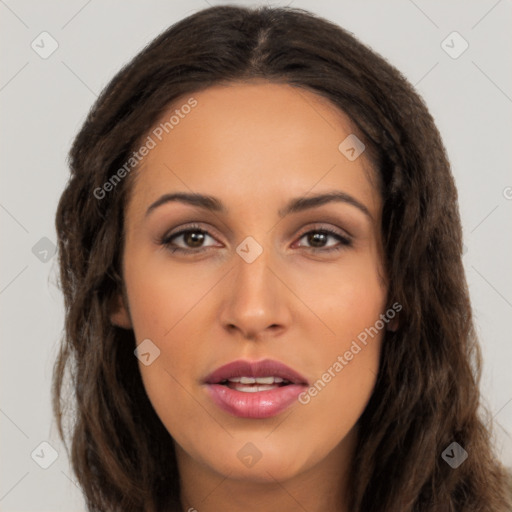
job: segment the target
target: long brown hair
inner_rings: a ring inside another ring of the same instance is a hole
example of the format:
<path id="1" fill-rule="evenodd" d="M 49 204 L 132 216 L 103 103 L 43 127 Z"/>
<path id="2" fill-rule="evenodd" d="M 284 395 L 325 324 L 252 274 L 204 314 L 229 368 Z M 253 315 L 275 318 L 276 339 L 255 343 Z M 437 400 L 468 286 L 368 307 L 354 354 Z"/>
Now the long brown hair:
<path id="1" fill-rule="evenodd" d="M 124 290 L 121 269 L 124 209 L 136 169 L 125 179 L 111 181 L 168 106 L 178 98 L 217 84 L 258 78 L 306 89 L 326 98 L 352 119 L 372 154 L 384 203 L 382 227 L 391 298 L 402 305 L 399 330 L 385 333 L 377 382 L 372 397 L 359 421 L 360 433 L 350 481 L 350 510 L 363 512 L 506 511 L 511 505 L 504 469 L 492 453 L 489 417 L 481 418 L 479 387 L 481 357 L 473 327 L 470 303 L 461 259 L 462 241 L 456 189 L 441 137 L 425 104 L 399 71 L 339 26 L 301 9 L 288 8 L 217 6 L 192 14 L 162 33 L 115 76 L 92 108 L 69 153 L 71 176 L 59 204 L 56 218 L 59 246 L 61 286 L 65 297 L 65 334 L 54 370 L 53 405 L 61 437 L 66 443 L 64 419 L 70 420 L 70 458 L 90 510 L 124 511 L 163 510 L 165 506 L 179 507 L 179 476 L 171 437 L 155 413 L 144 390 L 136 360 L 134 332 L 114 327 L 108 319 L 113 299 Z M 454 441 L 468 453 L 468 458 L 454 470 L 440 455 Z M 69 397 L 64 394 L 67 372 L 70 380 Z M 66 413 L 66 404 L 74 405 L 72 413 Z"/>

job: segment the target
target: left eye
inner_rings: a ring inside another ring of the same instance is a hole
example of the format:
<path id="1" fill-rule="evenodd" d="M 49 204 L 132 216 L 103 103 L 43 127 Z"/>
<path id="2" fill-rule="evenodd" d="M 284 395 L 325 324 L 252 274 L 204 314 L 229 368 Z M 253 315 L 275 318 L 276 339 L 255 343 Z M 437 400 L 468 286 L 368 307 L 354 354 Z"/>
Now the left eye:
<path id="1" fill-rule="evenodd" d="M 311 250 L 323 250 L 324 252 L 334 250 L 338 250 L 351 245 L 351 241 L 349 238 L 329 229 L 317 229 L 308 232 L 302 235 L 300 239 L 307 238 L 308 243 L 313 245 Z M 327 247 L 323 245 L 329 238 L 338 240 L 339 244 L 333 246 Z M 319 244 L 322 246 L 315 246 L 315 244 Z"/>

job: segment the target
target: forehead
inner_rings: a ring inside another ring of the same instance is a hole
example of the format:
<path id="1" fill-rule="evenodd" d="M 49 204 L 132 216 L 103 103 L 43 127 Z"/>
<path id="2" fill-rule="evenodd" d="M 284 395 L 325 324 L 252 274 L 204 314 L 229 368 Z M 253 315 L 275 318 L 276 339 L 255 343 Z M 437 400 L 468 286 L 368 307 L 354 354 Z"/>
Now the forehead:
<path id="1" fill-rule="evenodd" d="M 136 198 L 145 204 L 160 194 L 175 190 L 204 193 L 224 197 L 229 190 L 230 202 L 242 204 L 250 197 L 269 200 L 275 194 L 300 195 L 312 191 L 337 188 L 356 195 L 363 201 L 375 203 L 375 190 L 371 165 L 364 152 L 353 162 L 342 152 L 344 141 L 355 135 L 355 128 L 349 117 L 326 99 L 310 91 L 285 84 L 252 81 L 214 86 L 192 94 L 183 96 L 165 111 L 148 136 L 153 141 L 152 148 L 144 158 L 135 183 Z"/>

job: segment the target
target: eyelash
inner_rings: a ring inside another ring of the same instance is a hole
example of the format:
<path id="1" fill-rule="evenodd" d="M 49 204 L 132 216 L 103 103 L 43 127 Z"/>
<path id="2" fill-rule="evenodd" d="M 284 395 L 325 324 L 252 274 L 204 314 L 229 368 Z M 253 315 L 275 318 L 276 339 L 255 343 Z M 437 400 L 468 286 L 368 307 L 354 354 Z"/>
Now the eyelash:
<path id="1" fill-rule="evenodd" d="M 202 253 L 211 247 L 203 247 L 196 249 L 186 249 L 179 247 L 171 246 L 171 240 L 190 232 L 199 232 L 207 235 L 214 239 L 208 232 L 197 225 L 190 225 L 185 229 L 169 235 L 165 235 L 158 240 L 159 244 L 166 247 L 171 253 L 194 254 Z M 341 243 L 333 247 L 325 248 L 305 247 L 313 252 L 325 252 L 329 253 L 339 251 L 352 246 L 352 240 L 329 228 L 321 228 L 317 229 L 313 229 L 305 232 L 299 237 L 299 240 L 305 236 L 312 233 L 319 233 L 326 234 L 335 238 Z"/>

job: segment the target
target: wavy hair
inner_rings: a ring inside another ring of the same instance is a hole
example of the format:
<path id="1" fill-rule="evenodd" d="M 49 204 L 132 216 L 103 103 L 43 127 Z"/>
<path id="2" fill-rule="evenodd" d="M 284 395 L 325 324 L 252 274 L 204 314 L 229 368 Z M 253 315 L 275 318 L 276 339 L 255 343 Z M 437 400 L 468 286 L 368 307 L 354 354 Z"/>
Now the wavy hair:
<path id="1" fill-rule="evenodd" d="M 116 184 L 105 199 L 95 194 L 129 158 L 166 109 L 177 99 L 213 85 L 259 79 L 309 90 L 325 98 L 351 118 L 372 155 L 383 200 L 382 228 L 390 298 L 403 306 L 398 330 L 385 335 L 376 387 L 359 421 L 360 433 L 350 478 L 350 510 L 354 512 L 471 512 L 505 512 L 511 505 L 508 475 L 493 453 L 490 416 L 482 406 L 479 391 L 481 356 L 475 333 L 462 260 L 462 233 L 454 181 L 442 139 L 422 99 L 398 70 L 344 29 L 308 11 L 295 8 L 245 8 L 226 5 L 204 9 L 169 27 L 115 75 L 96 101 L 74 141 L 69 156 L 70 178 L 60 199 L 56 216 L 61 286 L 65 299 L 65 329 L 53 376 L 53 407 L 59 430 L 90 511 L 158 511 L 179 506 L 179 478 L 172 439 L 154 411 L 145 392 L 134 353 L 135 341 L 133 331 L 112 326 L 109 317 L 114 299 L 124 290 L 121 269 L 124 209 L 137 170 Z M 453 470 L 440 455 L 455 440 L 470 455 L 463 464 Z"/>

